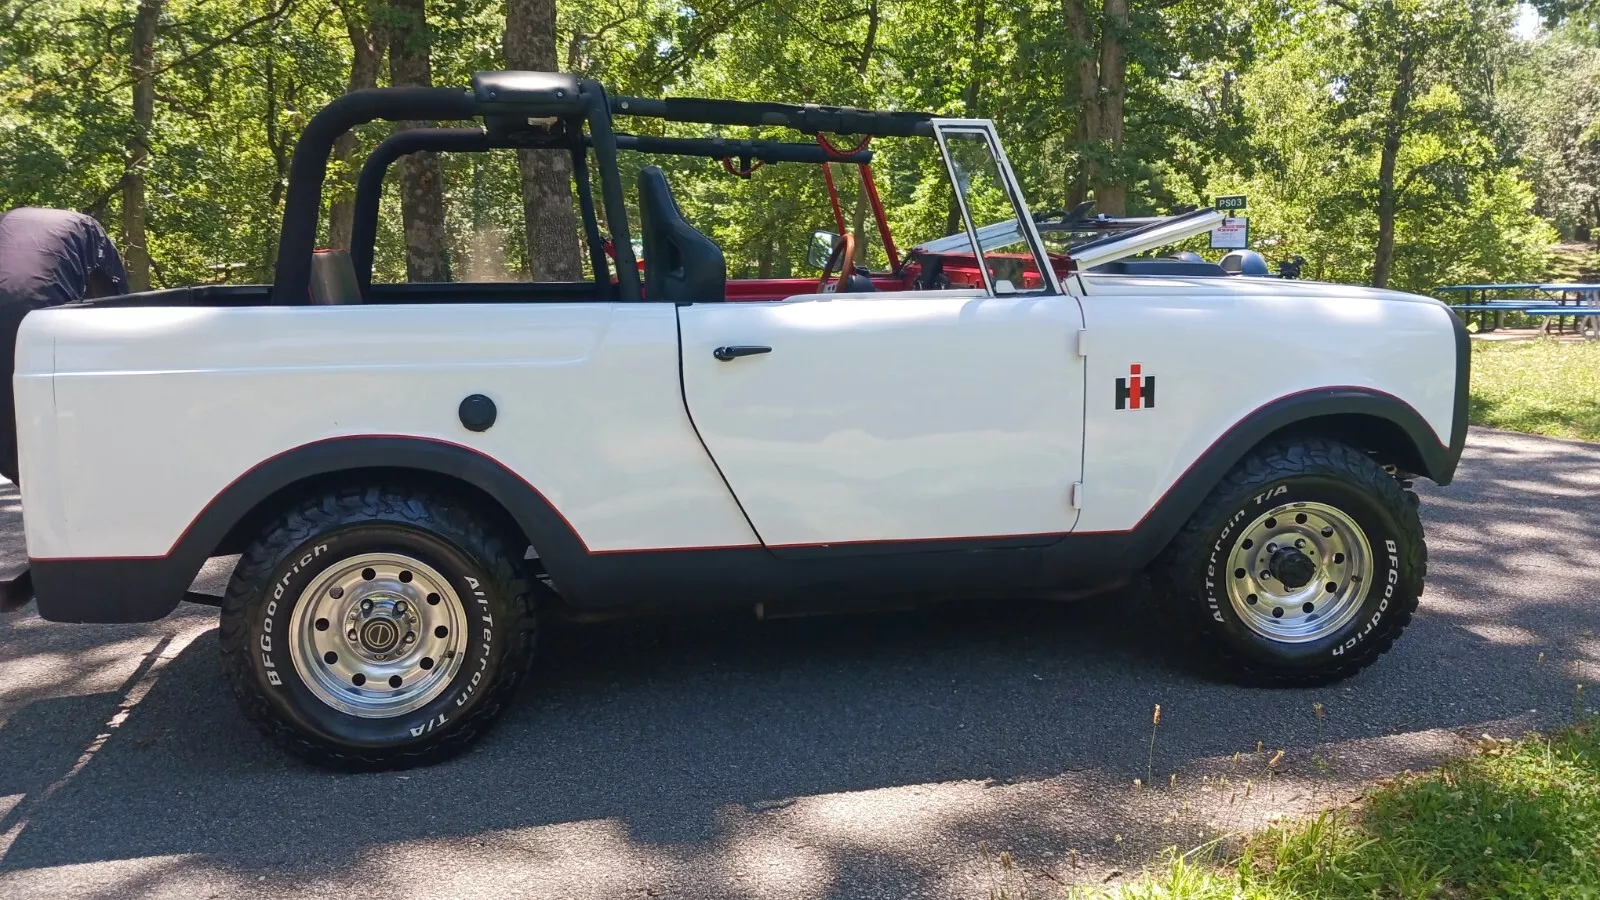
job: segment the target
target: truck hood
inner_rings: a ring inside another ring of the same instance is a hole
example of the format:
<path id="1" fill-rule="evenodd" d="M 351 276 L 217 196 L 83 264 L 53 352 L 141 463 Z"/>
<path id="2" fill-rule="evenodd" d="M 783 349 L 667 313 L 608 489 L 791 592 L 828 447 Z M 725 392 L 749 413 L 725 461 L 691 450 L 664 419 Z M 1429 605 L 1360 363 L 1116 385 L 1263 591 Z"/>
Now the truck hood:
<path id="1" fill-rule="evenodd" d="M 1145 294 L 1170 291 L 1188 294 L 1269 295 L 1275 297 L 1317 299 L 1357 299 L 1428 304 L 1442 307 L 1447 305 L 1434 298 L 1393 290 L 1357 285 L 1238 275 L 1209 276 L 1128 275 L 1104 273 L 1080 273 L 1088 293 L 1101 295 L 1122 294 Z"/>

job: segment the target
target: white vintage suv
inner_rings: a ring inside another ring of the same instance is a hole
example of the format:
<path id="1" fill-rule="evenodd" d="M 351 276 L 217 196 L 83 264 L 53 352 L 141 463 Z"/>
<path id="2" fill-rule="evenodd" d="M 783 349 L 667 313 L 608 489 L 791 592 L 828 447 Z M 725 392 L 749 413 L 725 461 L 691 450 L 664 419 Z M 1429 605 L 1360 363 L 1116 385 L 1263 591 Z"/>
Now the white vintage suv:
<path id="1" fill-rule="evenodd" d="M 1440 302 L 1400 293 L 1230 273 L 1210 262 L 1148 256 L 1147 251 L 1216 227 L 1220 214 L 1204 210 L 1152 221 L 1029 212 L 990 122 L 833 107 L 609 96 L 598 84 L 559 74 L 482 73 L 469 89 L 397 88 L 349 93 L 314 117 L 294 153 L 274 284 L 175 288 L 31 312 L 18 337 L 14 387 L 30 571 L 8 588 L 54 622 L 130 622 L 160 619 L 184 599 L 220 602 L 223 669 L 249 716 L 299 755 L 351 769 L 415 764 L 457 753 L 491 725 L 527 667 L 541 613 L 751 607 L 759 613 L 870 608 L 949 599 L 1092 596 L 1152 570 L 1175 619 L 1235 677 L 1284 686 L 1326 682 L 1353 674 L 1389 648 L 1416 610 L 1427 562 L 1412 478 L 1449 483 L 1464 446 L 1469 351 L 1464 327 Z M 403 153 L 511 148 L 570 154 L 592 281 L 566 284 L 371 284 L 372 248 L 384 170 Z M 623 174 L 618 153 L 704 157 L 745 178 L 763 164 L 813 163 L 826 176 L 838 233 L 813 236 L 822 278 L 729 280 L 721 249 L 685 221 L 658 167 Z M 895 245 L 871 176 L 872 136 L 932 139 L 944 161 L 963 230 L 903 251 Z M 340 133 L 372 120 L 479 120 L 478 128 L 401 131 L 377 148 L 359 180 L 352 251 L 313 252 L 327 158 Z M 869 270 L 837 202 L 832 171 L 859 172 L 888 263 Z M 625 120 L 791 128 L 811 141 L 637 136 L 614 128 Z M 186 592 L 208 557 L 242 554 L 222 599 Z"/>

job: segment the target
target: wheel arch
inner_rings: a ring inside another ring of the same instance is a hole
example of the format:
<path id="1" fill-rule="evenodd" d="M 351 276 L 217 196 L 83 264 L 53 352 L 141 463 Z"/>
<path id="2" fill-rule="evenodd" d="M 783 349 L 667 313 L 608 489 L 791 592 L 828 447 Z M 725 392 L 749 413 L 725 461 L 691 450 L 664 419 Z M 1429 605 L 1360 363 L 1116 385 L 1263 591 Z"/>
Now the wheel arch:
<path id="1" fill-rule="evenodd" d="M 1218 437 L 1176 482 L 1142 525 L 1160 516 L 1172 529 L 1162 536 L 1162 544 L 1190 517 L 1226 473 L 1258 448 L 1274 442 L 1297 437 L 1321 437 L 1340 441 L 1373 454 L 1380 463 L 1428 478 L 1443 486 L 1451 481 L 1461 454 L 1465 436 L 1446 444 L 1417 410 L 1398 396 L 1363 387 L 1338 387 L 1305 391 L 1278 398 L 1247 415 Z"/>
<path id="2" fill-rule="evenodd" d="M 1280 440 L 1304 437 L 1321 437 L 1347 444 L 1370 453 L 1381 465 L 1394 467 L 1398 472 L 1414 475 L 1424 475 L 1437 481 L 1433 473 L 1438 471 L 1438 466 L 1430 461 L 1424 447 L 1413 434 L 1393 419 L 1369 411 L 1318 415 L 1282 427 L 1259 442 L 1259 446 Z M 1442 472 L 1438 476 L 1448 482 L 1451 474 Z"/>
<path id="3" fill-rule="evenodd" d="M 34 560 L 31 567 L 41 616 L 57 622 L 137 622 L 158 620 L 173 611 L 209 557 L 240 552 L 253 534 L 283 505 L 311 491 L 349 483 L 353 477 L 390 482 L 405 481 L 449 492 L 481 507 L 537 549 L 547 573 L 578 565 L 589 552 L 574 529 L 535 487 L 486 453 L 441 439 L 383 435 L 332 438 L 297 447 L 255 465 L 213 497 L 163 556 L 128 558 Z"/>
<path id="4" fill-rule="evenodd" d="M 509 509 L 482 486 L 458 475 L 446 474 L 433 469 L 395 465 L 372 465 L 337 469 L 304 476 L 278 487 L 241 515 L 220 537 L 206 556 L 227 556 L 242 553 L 273 516 L 298 501 L 357 484 L 411 487 L 452 497 L 489 516 L 531 544 L 526 529 Z"/>
<path id="5" fill-rule="evenodd" d="M 1237 421 L 1200 454 L 1134 526 L 1126 531 L 1080 532 L 1069 535 L 1045 551 L 1045 570 L 1058 580 L 1070 573 L 1139 571 L 1157 558 L 1228 472 L 1259 447 L 1278 440 L 1300 436 L 1318 436 L 1339 440 L 1373 453 L 1379 461 L 1446 485 L 1452 478 L 1464 444 L 1465 428 L 1453 432 L 1447 445 L 1418 411 L 1397 396 L 1365 387 L 1333 387 L 1296 393 L 1275 399 Z"/>
<path id="6" fill-rule="evenodd" d="M 218 494 L 198 515 L 174 547 L 206 557 L 241 553 L 252 537 L 279 510 L 294 500 L 353 483 L 407 484 L 454 496 L 491 516 L 533 546 L 571 542 L 582 548 L 581 538 L 537 488 L 486 453 L 458 444 L 431 438 L 395 436 L 362 436 L 335 438 L 300 446 L 256 465 Z"/>

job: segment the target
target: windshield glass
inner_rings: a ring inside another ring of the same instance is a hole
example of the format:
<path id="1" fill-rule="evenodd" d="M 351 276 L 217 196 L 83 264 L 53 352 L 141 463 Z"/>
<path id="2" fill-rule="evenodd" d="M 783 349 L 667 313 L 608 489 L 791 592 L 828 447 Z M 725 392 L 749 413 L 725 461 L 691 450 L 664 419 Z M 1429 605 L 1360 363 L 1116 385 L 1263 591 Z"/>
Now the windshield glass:
<path id="1" fill-rule="evenodd" d="M 1024 214 L 1008 190 L 991 137 L 986 130 L 979 128 L 952 128 L 943 133 L 952 179 L 963 203 L 968 220 L 995 294 L 1048 288 L 1046 280 L 1041 276 L 1041 265 L 1021 225 L 1020 216 Z M 992 223 L 979 228 L 973 226 L 979 222 Z"/>

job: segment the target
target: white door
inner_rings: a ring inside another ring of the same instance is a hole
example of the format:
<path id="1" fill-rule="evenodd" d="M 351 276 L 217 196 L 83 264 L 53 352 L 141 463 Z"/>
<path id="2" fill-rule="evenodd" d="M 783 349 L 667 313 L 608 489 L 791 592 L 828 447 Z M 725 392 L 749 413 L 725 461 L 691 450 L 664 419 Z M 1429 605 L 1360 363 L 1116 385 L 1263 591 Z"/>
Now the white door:
<path id="1" fill-rule="evenodd" d="M 693 304 L 679 308 L 683 383 L 689 413 L 702 439 L 764 544 L 775 547 L 881 542 L 1054 536 L 1072 530 L 1076 517 L 1071 487 L 1081 474 L 1085 368 L 1077 350 L 1082 318 L 1077 299 L 1061 293 L 1049 266 L 1040 264 L 1038 239 L 988 122 L 939 122 L 939 135 L 966 209 L 994 215 L 994 192 L 1007 201 L 1004 215 L 1018 218 L 1047 288 L 1038 292 L 994 295 L 991 267 L 984 266 L 989 290 L 923 291 L 803 295 L 780 301 Z M 719 348 L 771 348 L 738 356 Z M 1015 246 L 998 252 L 1016 266 Z"/>

